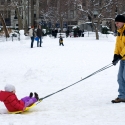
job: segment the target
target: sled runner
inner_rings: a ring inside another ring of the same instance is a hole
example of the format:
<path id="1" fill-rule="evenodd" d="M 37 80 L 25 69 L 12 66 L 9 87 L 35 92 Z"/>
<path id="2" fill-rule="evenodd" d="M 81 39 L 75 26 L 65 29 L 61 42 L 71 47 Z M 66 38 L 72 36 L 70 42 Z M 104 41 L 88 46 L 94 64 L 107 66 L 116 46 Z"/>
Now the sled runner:
<path id="1" fill-rule="evenodd" d="M 37 104 L 41 102 L 42 100 L 40 98 L 40 100 L 30 106 L 26 107 L 24 111 L 21 111 L 9 112 L 9 114 L 20 114 L 26 112 L 37 105 Z"/>
<path id="2" fill-rule="evenodd" d="M 24 111 L 21 111 L 9 112 L 9 114 L 20 114 L 27 111 L 36 106 L 36 103 L 34 103 L 34 104 L 28 107 L 26 107 Z"/>

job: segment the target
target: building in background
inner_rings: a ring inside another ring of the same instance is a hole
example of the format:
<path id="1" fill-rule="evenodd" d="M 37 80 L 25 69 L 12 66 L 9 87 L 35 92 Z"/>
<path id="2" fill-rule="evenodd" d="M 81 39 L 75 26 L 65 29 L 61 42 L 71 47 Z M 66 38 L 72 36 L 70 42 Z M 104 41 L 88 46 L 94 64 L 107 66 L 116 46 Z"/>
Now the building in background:
<path id="1" fill-rule="evenodd" d="M 7 26 L 13 28 L 18 28 L 20 23 L 19 20 L 18 15 L 20 15 L 20 20 L 23 25 L 23 28 L 26 29 L 32 25 L 34 25 L 37 27 L 39 24 L 46 27 L 51 28 L 59 28 L 63 27 L 65 29 L 70 29 L 74 26 L 78 25 L 82 29 L 86 28 L 85 27 L 84 24 L 86 24 L 86 22 L 90 22 L 91 20 L 89 17 L 80 11 L 79 10 L 78 5 L 81 4 L 83 9 L 90 9 L 89 6 L 91 1 L 89 0 L 65 0 L 61 1 L 63 0 L 0 0 L 0 14 L 1 12 L 5 20 Z M 124 3 L 124 0 L 114 0 L 114 4 L 111 4 L 113 5 L 109 7 L 109 11 L 112 10 L 107 16 L 105 12 L 103 12 L 103 13 L 105 17 L 109 17 L 107 18 L 105 18 L 102 22 L 103 25 L 108 25 L 109 28 L 113 30 L 114 30 L 114 23 L 113 19 L 115 16 L 115 15 L 120 13 L 125 12 L 125 6 L 122 6 L 122 3 Z M 95 10 L 93 11 L 94 15 L 94 21 L 96 24 L 98 14 L 98 10 Z M 1 26 L 1 22 L 0 24 Z"/>
<path id="2" fill-rule="evenodd" d="M 16 29 L 16 27 L 17 29 L 19 24 L 17 23 L 19 22 L 18 18 L 18 14 L 19 14 L 22 20 L 23 26 L 24 29 L 26 25 L 29 27 L 31 26 L 32 19 L 31 18 L 31 2 L 32 0 L 18 0 L 14 1 L 8 0 L 0 0 L 0 13 L 2 14 L 5 21 L 7 27 L 14 28 Z M 37 22 L 39 17 L 39 0 L 33 0 L 33 11 L 32 10 L 33 14 L 33 16 L 34 20 L 33 18 L 34 26 Z M 17 11 L 18 9 L 18 13 Z M 1 26 L 1 22 L 0 24 Z"/>

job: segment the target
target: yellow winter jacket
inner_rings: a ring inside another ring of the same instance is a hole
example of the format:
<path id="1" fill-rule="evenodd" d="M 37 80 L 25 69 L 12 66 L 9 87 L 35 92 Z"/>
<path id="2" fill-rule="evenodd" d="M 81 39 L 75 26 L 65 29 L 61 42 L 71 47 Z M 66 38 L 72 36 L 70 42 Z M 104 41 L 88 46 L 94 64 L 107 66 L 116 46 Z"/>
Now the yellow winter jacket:
<path id="1" fill-rule="evenodd" d="M 118 34 L 117 35 L 115 49 L 114 54 L 120 55 L 119 54 L 124 58 L 121 59 L 124 60 L 125 60 L 125 24 L 124 25 L 122 28 L 118 30 Z M 124 56 L 124 57 L 123 57 L 123 56 Z"/>

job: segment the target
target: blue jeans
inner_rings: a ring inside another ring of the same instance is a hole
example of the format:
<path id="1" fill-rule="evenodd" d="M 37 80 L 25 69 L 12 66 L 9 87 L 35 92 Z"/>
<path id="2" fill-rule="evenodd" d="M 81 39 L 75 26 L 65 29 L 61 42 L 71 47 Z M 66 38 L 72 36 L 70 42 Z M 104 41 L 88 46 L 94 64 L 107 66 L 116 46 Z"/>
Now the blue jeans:
<path id="1" fill-rule="evenodd" d="M 39 43 L 40 41 L 40 46 L 41 48 L 42 41 L 42 37 L 39 37 L 39 40 L 37 42 L 37 47 L 39 47 Z"/>
<path id="2" fill-rule="evenodd" d="M 31 48 L 33 48 L 34 38 L 35 37 L 31 37 Z"/>
<path id="3" fill-rule="evenodd" d="M 118 91 L 119 93 L 118 98 L 123 99 L 125 99 L 125 60 L 121 60 L 120 63 L 118 75 L 118 81 L 117 79 L 119 86 Z"/>

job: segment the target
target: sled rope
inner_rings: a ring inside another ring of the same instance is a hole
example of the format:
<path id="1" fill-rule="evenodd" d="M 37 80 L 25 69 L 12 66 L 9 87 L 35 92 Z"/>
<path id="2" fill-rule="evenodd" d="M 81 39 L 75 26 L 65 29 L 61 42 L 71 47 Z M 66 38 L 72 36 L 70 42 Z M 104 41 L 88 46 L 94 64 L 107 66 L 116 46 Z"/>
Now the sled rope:
<path id="1" fill-rule="evenodd" d="M 111 64 L 109 64 L 98 70 L 89 75 L 78 81 L 68 86 L 57 91 L 42 98 L 40 98 L 37 104 L 39 104 L 42 100 L 51 96 L 64 90 L 82 81 L 98 73 L 111 67 L 112 66 L 113 66 L 112 62 Z"/>

